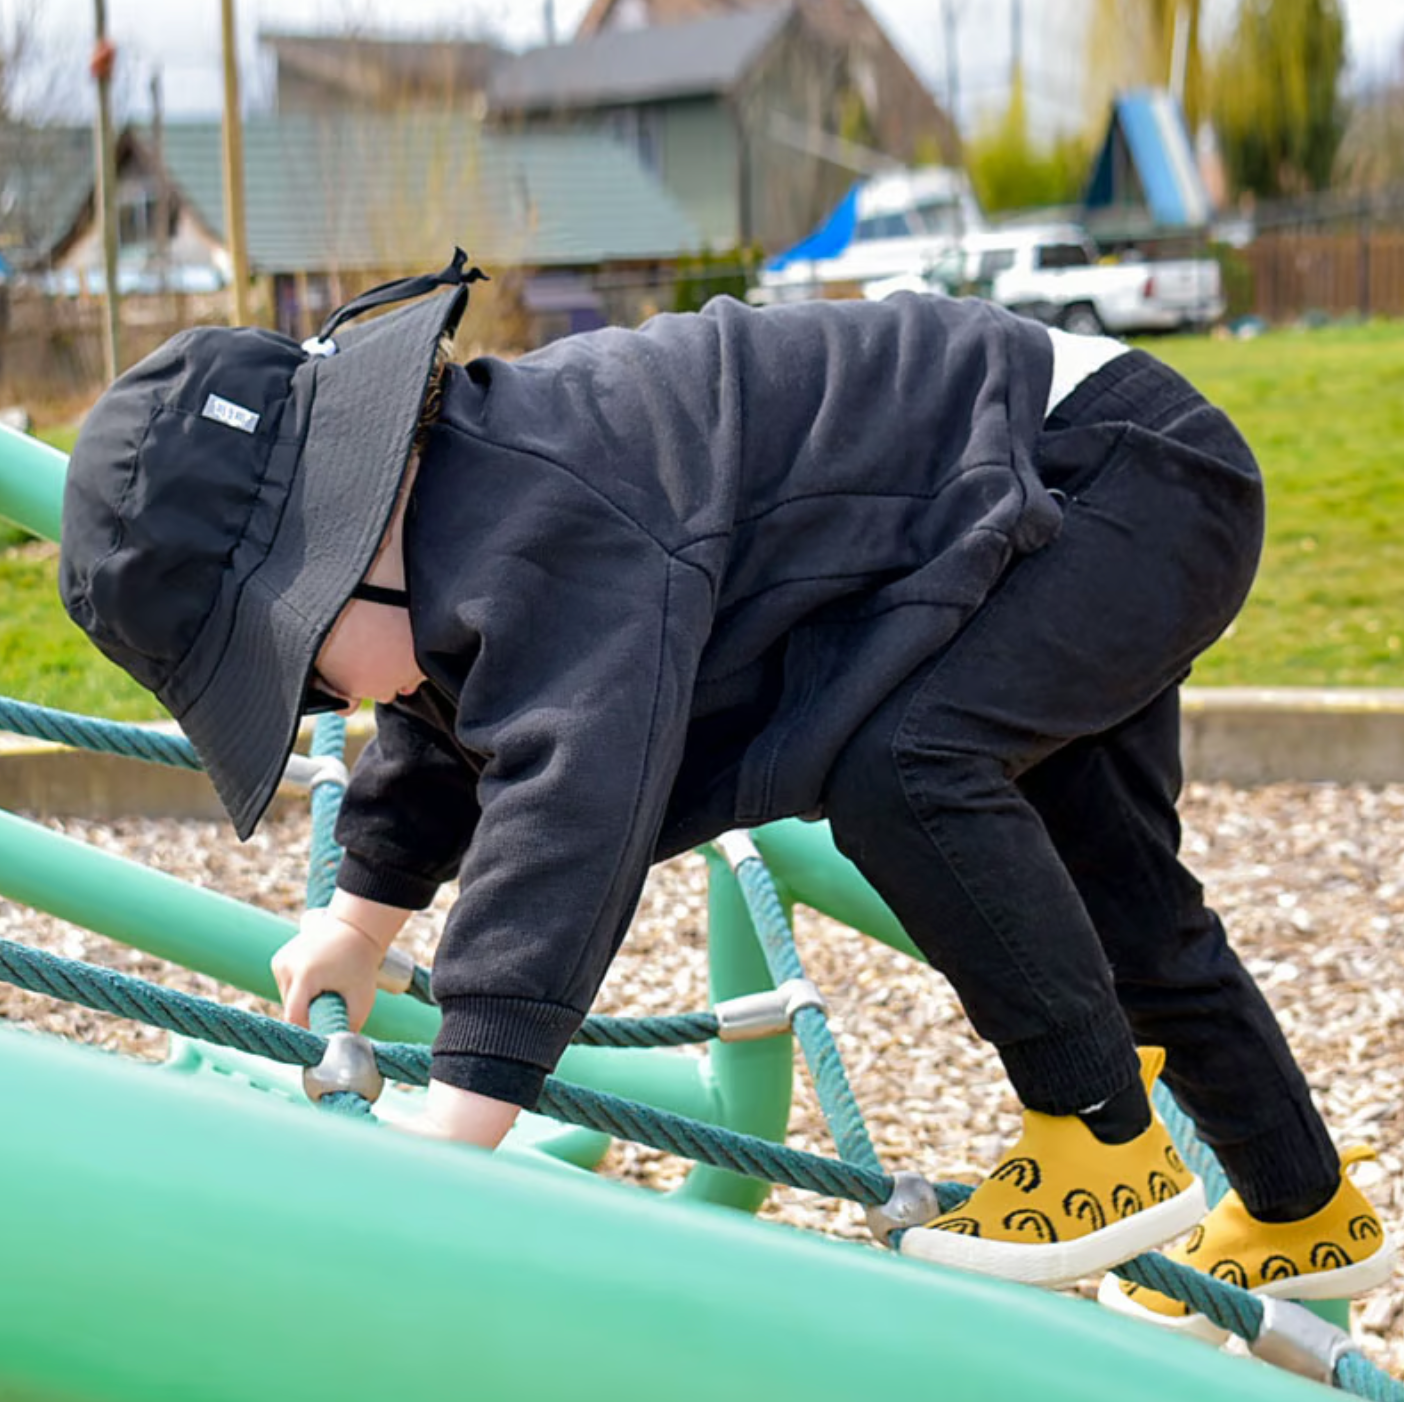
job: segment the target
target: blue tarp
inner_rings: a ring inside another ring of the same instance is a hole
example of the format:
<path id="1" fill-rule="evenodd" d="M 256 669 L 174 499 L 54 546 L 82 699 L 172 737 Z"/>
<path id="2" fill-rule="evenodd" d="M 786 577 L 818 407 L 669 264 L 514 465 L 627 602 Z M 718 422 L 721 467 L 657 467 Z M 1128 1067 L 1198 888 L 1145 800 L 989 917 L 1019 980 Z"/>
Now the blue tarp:
<path id="1" fill-rule="evenodd" d="M 852 241 L 857 222 L 857 208 L 860 185 L 856 183 L 836 208 L 811 234 L 788 250 L 776 256 L 767 266 L 770 271 L 777 271 L 795 262 L 807 262 L 836 257 L 844 251 Z"/>

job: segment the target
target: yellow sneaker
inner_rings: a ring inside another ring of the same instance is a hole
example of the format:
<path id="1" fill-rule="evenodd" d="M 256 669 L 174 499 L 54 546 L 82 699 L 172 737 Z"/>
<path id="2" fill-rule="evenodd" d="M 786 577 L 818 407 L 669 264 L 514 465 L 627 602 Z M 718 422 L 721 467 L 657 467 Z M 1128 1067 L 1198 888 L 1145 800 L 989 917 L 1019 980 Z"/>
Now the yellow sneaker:
<path id="1" fill-rule="evenodd" d="M 1350 1164 L 1375 1157 L 1372 1151 L 1359 1145 L 1343 1153 L 1341 1185 L 1326 1206 L 1307 1218 L 1287 1223 L 1263 1222 L 1251 1216 L 1237 1193 L 1230 1190 L 1183 1244 L 1166 1253 L 1169 1258 L 1261 1295 L 1298 1300 L 1342 1299 L 1364 1294 L 1391 1279 L 1397 1251 L 1372 1205 L 1345 1175 Z M 1098 1299 L 1108 1308 L 1218 1345 L 1227 1340 L 1227 1332 L 1174 1298 L 1108 1274 L 1100 1284 Z"/>
<path id="2" fill-rule="evenodd" d="M 1056 1117 L 1025 1110 L 1021 1137 L 963 1206 L 903 1233 L 899 1249 L 904 1255 L 1024 1283 L 1054 1287 L 1106 1269 L 1183 1234 L 1204 1215 L 1204 1187 L 1185 1165 L 1154 1110 L 1150 1127 L 1128 1143 L 1111 1145 L 1100 1142 L 1077 1116 Z M 1162 1049 L 1142 1048 L 1142 1076 L 1148 1095 L 1165 1060 Z"/>

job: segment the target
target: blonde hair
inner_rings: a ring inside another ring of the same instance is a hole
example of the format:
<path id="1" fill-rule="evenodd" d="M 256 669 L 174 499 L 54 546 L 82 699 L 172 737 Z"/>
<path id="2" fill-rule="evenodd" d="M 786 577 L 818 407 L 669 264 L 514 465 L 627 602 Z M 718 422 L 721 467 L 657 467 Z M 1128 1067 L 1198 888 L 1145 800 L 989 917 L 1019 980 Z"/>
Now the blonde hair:
<path id="1" fill-rule="evenodd" d="M 417 458 L 425 449 L 430 431 L 438 419 L 442 406 L 443 383 L 447 367 L 452 361 L 453 345 L 452 338 L 446 335 L 439 339 L 430 373 L 428 386 L 422 403 L 413 441 L 412 452 Z"/>

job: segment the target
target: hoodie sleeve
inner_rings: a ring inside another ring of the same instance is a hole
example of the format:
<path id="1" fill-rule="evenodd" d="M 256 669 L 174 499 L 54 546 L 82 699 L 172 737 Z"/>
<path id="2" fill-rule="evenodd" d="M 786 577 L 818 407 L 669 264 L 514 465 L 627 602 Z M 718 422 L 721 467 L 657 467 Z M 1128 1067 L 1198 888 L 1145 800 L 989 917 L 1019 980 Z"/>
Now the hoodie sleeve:
<path id="1" fill-rule="evenodd" d="M 338 814 L 335 837 L 345 851 L 337 876 L 338 887 L 365 898 L 405 909 L 422 909 L 431 903 L 440 885 L 454 877 L 478 820 L 475 770 L 454 748 L 442 718 L 416 712 L 416 699 L 376 708 L 376 734 L 358 757 Z M 442 710 L 431 697 L 423 699 L 425 711 Z"/>
<path id="2" fill-rule="evenodd" d="M 444 649 L 462 677 L 456 724 L 458 745 L 485 758 L 477 783 L 480 817 L 461 867 L 459 896 L 446 920 L 433 970 L 433 992 L 444 1014 L 431 1071 L 436 1079 L 530 1105 L 583 1019 L 628 926 L 651 860 L 683 746 L 697 661 L 709 629 L 711 593 L 706 574 L 677 557 L 567 467 L 523 453 L 502 452 L 473 461 L 471 504 L 454 512 L 420 498 L 411 571 L 434 566 L 435 578 L 411 585 L 441 601 L 440 615 L 418 646 L 429 668 Z M 499 1073 L 504 1061 L 520 1072 L 508 1085 Z"/>

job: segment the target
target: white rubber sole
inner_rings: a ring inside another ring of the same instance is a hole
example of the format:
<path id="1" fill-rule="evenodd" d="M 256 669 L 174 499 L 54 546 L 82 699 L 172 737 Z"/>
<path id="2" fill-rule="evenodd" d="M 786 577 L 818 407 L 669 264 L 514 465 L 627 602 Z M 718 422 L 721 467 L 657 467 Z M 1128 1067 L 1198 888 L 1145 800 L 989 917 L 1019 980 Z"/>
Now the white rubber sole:
<path id="1" fill-rule="evenodd" d="M 933 1263 L 1031 1285 L 1054 1288 L 1103 1271 L 1161 1245 L 1192 1229 L 1208 1211 L 1202 1184 L 1196 1177 L 1190 1186 L 1176 1196 L 1075 1240 L 1037 1245 L 992 1240 L 931 1228 L 914 1228 L 903 1232 L 899 1254 Z"/>
<path id="2" fill-rule="evenodd" d="M 1363 1260 L 1346 1267 L 1273 1281 L 1250 1291 L 1254 1296 L 1298 1300 L 1350 1299 L 1386 1284 L 1393 1276 L 1398 1244 L 1387 1235 L 1378 1250 Z M 1231 1337 L 1230 1333 L 1198 1313 L 1177 1317 L 1166 1316 L 1140 1306 L 1121 1289 L 1121 1279 L 1109 1273 L 1099 1284 L 1098 1302 L 1114 1312 L 1139 1319 L 1159 1328 L 1219 1346 Z"/>

